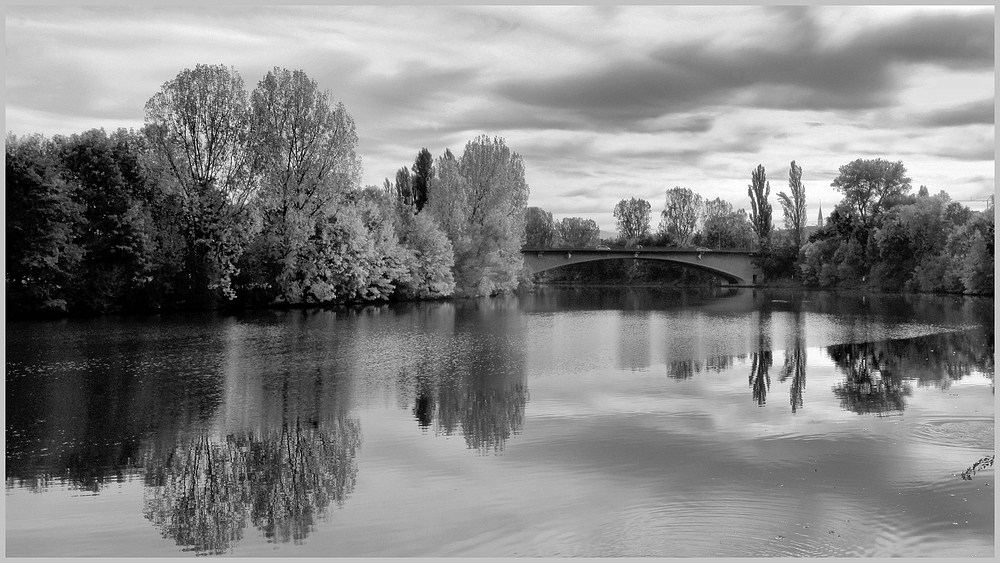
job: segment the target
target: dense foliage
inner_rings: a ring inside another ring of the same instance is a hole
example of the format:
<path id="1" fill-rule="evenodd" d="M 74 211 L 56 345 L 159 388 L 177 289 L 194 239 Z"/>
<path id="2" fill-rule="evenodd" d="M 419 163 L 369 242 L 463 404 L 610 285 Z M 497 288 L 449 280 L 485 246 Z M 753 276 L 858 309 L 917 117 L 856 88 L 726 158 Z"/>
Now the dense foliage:
<path id="1" fill-rule="evenodd" d="M 141 132 L 92 130 L 72 137 L 6 137 L 6 308 L 11 315 L 144 311 L 162 309 L 314 304 L 492 294 L 513 290 L 521 280 L 527 187 L 522 160 L 498 138 L 481 137 L 469 142 L 458 160 L 449 151 L 435 164 L 428 150 L 421 149 L 411 169 L 402 167 L 394 186 L 362 188 L 355 125 L 346 108 L 301 71 L 273 68 L 248 95 L 236 70 L 225 66 L 197 65 L 169 81 L 146 104 L 146 123 Z"/>
<path id="2" fill-rule="evenodd" d="M 911 197 L 869 218 L 867 224 L 845 204 L 840 205 L 831 214 L 824 227 L 812 235 L 801 251 L 799 265 L 803 281 L 809 285 L 823 287 L 850 285 L 866 285 L 877 289 L 978 294 L 992 294 L 994 290 L 994 209 L 992 203 L 983 212 L 975 212 L 949 198 L 945 192 L 936 195 Z"/>

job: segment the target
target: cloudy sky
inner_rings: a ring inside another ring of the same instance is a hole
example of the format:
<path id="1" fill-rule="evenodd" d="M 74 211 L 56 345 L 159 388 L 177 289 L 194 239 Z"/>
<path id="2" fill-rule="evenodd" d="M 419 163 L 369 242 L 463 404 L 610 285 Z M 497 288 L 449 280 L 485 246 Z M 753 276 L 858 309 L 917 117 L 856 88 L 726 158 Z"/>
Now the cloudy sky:
<path id="1" fill-rule="evenodd" d="M 771 183 L 771 203 L 786 187 L 790 160 L 802 167 L 811 221 L 821 205 L 827 214 L 841 197 L 830 185 L 839 167 L 858 158 L 903 160 L 915 187 L 923 184 L 979 210 L 994 189 L 994 7 L 671 7 L 472 6 L 356 7 L 6 7 L 6 132 L 68 134 L 95 128 L 142 127 L 145 102 L 180 71 L 200 63 L 234 66 L 250 90 L 274 66 L 303 70 L 345 105 L 356 121 L 365 184 L 379 184 L 426 147 L 437 158 L 447 147 L 459 156 L 466 142 L 481 134 L 501 137 L 524 158 L 531 205 L 544 208 L 557 218 L 576 216 L 595 219 L 604 230 L 614 231 L 613 207 L 622 198 L 647 198 L 656 214 L 663 208 L 665 190 L 679 185 L 748 209 L 747 187 L 752 169 L 762 163 Z"/>

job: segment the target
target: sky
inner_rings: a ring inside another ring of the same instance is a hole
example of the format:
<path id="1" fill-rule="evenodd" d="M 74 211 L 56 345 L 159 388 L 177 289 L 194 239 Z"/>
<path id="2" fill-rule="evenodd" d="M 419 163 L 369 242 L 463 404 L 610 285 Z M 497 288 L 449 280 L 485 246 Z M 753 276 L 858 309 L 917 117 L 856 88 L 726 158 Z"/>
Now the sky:
<path id="1" fill-rule="evenodd" d="M 499 137 L 524 159 L 530 206 L 541 207 L 558 219 L 575 216 L 595 220 L 604 231 L 615 231 L 614 205 L 633 196 L 650 202 L 656 227 L 667 189 L 680 186 L 749 210 L 747 190 L 753 168 L 765 166 L 776 225 L 783 225 L 776 194 L 787 191 L 790 161 L 802 167 L 810 224 L 840 201 L 842 195 L 830 186 L 840 167 L 858 158 L 903 161 L 913 185 L 944 192 L 974 209 L 982 209 L 995 188 L 995 115 L 994 6 L 772 7 L 759 6 L 447 6 L 322 6 L 158 7 L 6 6 L 6 132 L 17 134 L 67 135 L 92 129 L 141 128 L 146 101 L 181 71 L 200 63 L 233 66 L 249 90 L 274 66 L 303 71 L 345 106 L 356 122 L 364 185 L 379 185 L 426 148 L 437 158 L 448 148 L 459 157 L 466 143 L 480 135 Z"/>

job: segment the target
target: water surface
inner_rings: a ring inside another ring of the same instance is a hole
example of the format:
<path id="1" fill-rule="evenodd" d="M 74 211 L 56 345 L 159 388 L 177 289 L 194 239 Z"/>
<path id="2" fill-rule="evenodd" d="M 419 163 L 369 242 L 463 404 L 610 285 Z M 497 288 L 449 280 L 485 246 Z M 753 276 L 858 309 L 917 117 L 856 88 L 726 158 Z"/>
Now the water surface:
<path id="1" fill-rule="evenodd" d="M 656 289 L 542 289 L 519 297 L 322 310 L 120 317 L 6 324 L 6 556 L 172 556 L 209 554 L 247 556 L 994 556 L 994 346 L 993 299 L 727 290 L 695 293 Z"/>

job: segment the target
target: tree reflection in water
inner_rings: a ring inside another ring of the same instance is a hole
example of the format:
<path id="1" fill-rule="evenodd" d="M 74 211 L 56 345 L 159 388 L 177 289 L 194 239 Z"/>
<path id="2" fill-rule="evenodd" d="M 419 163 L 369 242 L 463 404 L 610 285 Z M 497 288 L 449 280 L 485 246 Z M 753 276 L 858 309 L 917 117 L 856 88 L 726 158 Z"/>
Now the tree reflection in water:
<path id="1" fill-rule="evenodd" d="M 804 316 L 800 310 L 796 310 L 794 329 L 791 333 L 790 341 L 785 350 L 784 363 L 778 380 L 783 384 L 789 377 L 793 377 L 790 386 L 790 404 L 792 413 L 796 413 L 803 405 L 803 392 L 805 387 L 806 367 L 806 348 L 804 338 L 805 331 L 804 322 Z"/>
<path id="2" fill-rule="evenodd" d="M 873 343 L 853 343 L 829 346 L 826 352 L 846 375 L 846 379 L 833 388 L 834 394 L 840 399 L 841 407 L 859 414 L 889 414 L 895 411 L 902 412 L 905 407 L 905 397 L 911 394 L 911 389 L 898 370 L 892 369 L 892 359 L 885 356 L 879 346 Z"/>
<path id="3" fill-rule="evenodd" d="M 758 406 L 763 406 L 766 402 L 766 397 L 770 384 L 769 370 L 773 362 L 772 351 L 761 348 L 751 354 L 751 370 L 749 378 L 749 385 L 752 391 L 752 397 Z"/>
<path id="4" fill-rule="evenodd" d="M 748 357 L 744 354 L 734 355 L 728 355 L 718 354 L 701 361 L 692 359 L 684 360 L 671 360 L 667 365 L 667 376 L 676 379 L 687 379 L 699 374 L 703 371 L 708 372 L 723 372 L 733 367 L 734 361 L 738 359 L 743 361 Z"/>
<path id="5" fill-rule="evenodd" d="M 154 454 L 152 448 L 145 461 L 147 485 L 144 496 L 144 516 L 160 529 L 163 536 L 199 554 L 218 554 L 227 552 L 242 538 L 244 529 L 250 524 L 260 529 L 269 540 L 298 543 L 309 534 L 317 517 L 323 516 L 331 504 L 341 506 L 354 487 L 357 470 L 355 457 L 361 442 L 360 426 L 357 420 L 339 418 L 323 424 L 295 421 L 280 428 L 258 434 L 227 435 L 222 441 L 214 441 L 206 431 L 197 434 L 172 449 Z"/>
<path id="6" fill-rule="evenodd" d="M 941 333 L 911 338 L 829 346 L 826 351 L 847 378 L 832 390 L 840 400 L 843 408 L 859 413 L 881 414 L 905 410 L 905 397 L 911 394 L 910 381 L 916 381 L 918 385 L 929 385 L 947 389 L 951 383 L 976 371 L 991 379 L 994 373 L 994 346 L 992 330 L 970 330 Z"/>
<path id="7" fill-rule="evenodd" d="M 758 406 L 763 406 L 766 402 L 766 397 L 770 384 L 769 370 L 773 362 L 769 333 L 770 321 L 770 310 L 763 307 L 759 314 L 757 351 L 751 353 L 751 369 L 749 377 L 749 385 L 752 391 L 752 397 Z"/>
<path id="8" fill-rule="evenodd" d="M 413 413 L 420 427 L 425 428 L 433 427 L 435 433 L 449 436 L 459 432 L 463 435 L 468 447 L 482 453 L 501 452 L 510 437 L 519 433 L 523 425 L 528 393 L 523 377 L 509 371 L 512 362 L 498 358 L 496 363 L 482 363 L 482 355 L 473 352 L 458 365 L 447 366 L 443 371 L 434 371 L 425 363 L 418 365 Z"/>
<path id="9" fill-rule="evenodd" d="M 450 436 L 461 432 L 468 447 L 482 454 L 502 452 L 508 440 L 519 432 L 523 426 L 528 393 L 526 381 L 523 330 L 515 301 L 491 300 L 477 300 L 454 303 L 455 311 L 454 324 L 447 329 L 447 338 L 438 344 L 447 347 L 447 353 L 431 350 L 420 351 L 415 354 L 417 360 L 401 368 L 397 377 L 401 395 L 406 397 L 419 426 L 424 429 L 433 428 L 435 434 Z"/>

